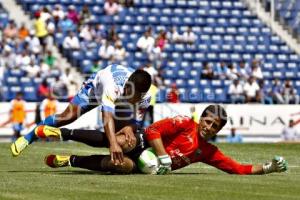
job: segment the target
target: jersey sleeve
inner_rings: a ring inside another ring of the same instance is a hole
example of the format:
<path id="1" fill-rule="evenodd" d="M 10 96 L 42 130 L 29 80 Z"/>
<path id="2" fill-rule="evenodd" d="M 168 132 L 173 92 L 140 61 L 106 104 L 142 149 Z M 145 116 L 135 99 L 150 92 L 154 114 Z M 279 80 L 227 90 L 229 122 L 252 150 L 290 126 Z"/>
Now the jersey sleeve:
<path id="1" fill-rule="evenodd" d="M 147 128 L 145 130 L 146 138 L 148 141 L 151 140 L 157 139 L 163 137 L 171 136 L 172 135 L 177 134 L 189 127 L 190 123 L 192 122 L 190 118 L 185 116 L 177 116 L 173 118 L 167 118 L 154 123 Z"/>
<path id="2" fill-rule="evenodd" d="M 216 147 L 214 145 L 208 144 L 207 149 L 207 155 L 205 155 L 205 159 L 202 162 L 215 167 L 221 170 L 230 174 L 236 174 L 243 175 L 247 175 L 252 173 L 252 165 L 247 165 L 241 164 L 236 161 L 225 155 Z"/>

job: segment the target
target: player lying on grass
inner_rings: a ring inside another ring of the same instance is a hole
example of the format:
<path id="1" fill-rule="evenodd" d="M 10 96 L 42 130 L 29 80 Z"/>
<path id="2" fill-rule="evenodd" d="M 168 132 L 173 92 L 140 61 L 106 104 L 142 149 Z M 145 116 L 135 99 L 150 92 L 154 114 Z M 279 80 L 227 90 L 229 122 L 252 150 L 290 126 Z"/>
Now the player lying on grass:
<path id="1" fill-rule="evenodd" d="M 149 105 L 151 96 L 148 92 L 151 84 L 151 76 L 146 72 L 142 70 L 135 70 L 121 65 L 113 64 L 92 75 L 84 84 L 81 89 L 73 99 L 65 110 L 65 111 L 59 114 L 49 116 L 38 125 L 47 125 L 55 127 L 66 125 L 74 121 L 82 115 L 94 108 L 101 105 L 102 119 L 104 125 L 104 129 L 109 142 L 109 148 L 112 159 L 116 164 L 123 162 L 123 153 L 121 148 L 116 141 L 115 132 L 119 130 L 115 127 L 114 118 L 115 106 L 118 104 L 129 104 L 135 109 L 135 120 L 127 127 L 123 130 L 131 134 L 137 127 L 137 123 L 142 121 L 144 112 Z M 18 156 L 26 147 L 37 139 L 34 133 L 34 130 L 33 130 L 23 137 L 21 137 L 11 145 L 11 151 L 14 156 Z"/>
<path id="2" fill-rule="evenodd" d="M 127 144 L 126 136 L 122 133 L 118 133 L 116 137 L 119 144 L 123 149 L 126 154 L 123 165 L 115 165 L 111 160 L 109 156 L 103 155 L 80 156 L 74 155 L 69 156 L 51 155 L 47 156 L 45 160 L 47 165 L 51 167 L 60 167 L 69 166 L 83 168 L 92 170 L 108 172 L 127 173 L 138 172 L 136 165 L 137 160 L 139 156 L 144 150 L 150 146 L 155 150 L 160 162 L 158 169 L 157 174 L 165 174 L 172 170 L 176 170 L 197 162 L 202 162 L 215 167 L 230 174 L 239 174 L 243 175 L 254 174 L 263 174 L 277 172 L 283 172 L 287 170 L 287 162 L 281 157 L 275 157 L 272 161 L 265 164 L 251 165 L 253 164 L 240 164 L 222 153 L 217 147 L 212 144 L 208 143 L 209 139 L 217 134 L 227 122 L 227 115 L 225 110 L 220 105 L 210 105 L 203 111 L 198 125 L 192 119 L 183 116 L 179 116 L 172 118 L 166 118 L 151 125 L 146 129 L 136 132 L 132 145 Z M 108 147 L 108 141 L 105 134 L 95 130 L 73 130 L 62 128 L 60 129 L 47 126 L 39 126 L 35 131 L 37 136 L 41 138 L 50 137 L 57 137 L 63 140 L 72 140 L 80 142 L 96 147 Z"/>

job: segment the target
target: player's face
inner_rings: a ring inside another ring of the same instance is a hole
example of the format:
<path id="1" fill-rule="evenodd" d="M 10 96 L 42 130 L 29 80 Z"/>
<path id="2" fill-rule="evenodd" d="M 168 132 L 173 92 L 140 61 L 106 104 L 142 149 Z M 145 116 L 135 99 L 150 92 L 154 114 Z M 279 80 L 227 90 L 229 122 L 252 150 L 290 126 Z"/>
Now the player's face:
<path id="1" fill-rule="evenodd" d="M 214 115 L 210 114 L 207 114 L 209 115 L 205 117 L 201 117 L 199 123 L 199 132 L 200 136 L 206 140 L 208 140 L 216 135 L 220 129 L 221 123 L 221 119 L 218 117 Z"/>

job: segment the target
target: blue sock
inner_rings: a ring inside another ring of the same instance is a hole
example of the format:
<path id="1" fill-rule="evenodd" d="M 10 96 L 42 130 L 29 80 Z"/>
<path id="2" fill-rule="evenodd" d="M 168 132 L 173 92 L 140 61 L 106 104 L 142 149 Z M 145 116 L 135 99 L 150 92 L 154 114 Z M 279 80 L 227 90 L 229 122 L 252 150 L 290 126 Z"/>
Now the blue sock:
<path id="1" fill-rule="evenodd" d="M 54 127 L 56 126 L 56 122 L 55 115 L 50 115 L 52 116 L 49 116 L 44 120 L 39 123 L 38 126 L 41 125 L 55 126 Z M 30 131 L 27 135 L 24 136 L 26 140 L 30 143 L 31 143 L 37 139 L 36 135 L 35 137 L 35 133 L 34 131 L 36 127 L 34 129 Z"/>

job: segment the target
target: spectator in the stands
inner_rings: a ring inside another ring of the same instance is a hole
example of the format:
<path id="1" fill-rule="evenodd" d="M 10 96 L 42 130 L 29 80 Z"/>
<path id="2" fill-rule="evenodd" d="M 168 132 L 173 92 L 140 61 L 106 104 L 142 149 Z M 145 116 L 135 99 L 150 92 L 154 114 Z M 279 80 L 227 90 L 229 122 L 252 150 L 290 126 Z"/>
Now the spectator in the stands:
<path id="1" fill-rule="evenodd" d="M 17 37 L 18 31 L 18 30 L 14 21 L 12 20 L 10 20 L 8 24 L 6 26 L 3 32 L 3 36 L 6 38 L 10 38 L 13 39 Z"/>
<path id="2" fill-rule="evenodd" d="M 9 45 L 5 45 L 3 49 L 4 49 L 4 51 L 2 55 L 0 57 L 1 62 L 0 63 L 6 68 L 10 69 L 15 67 L 15 59 L 16 55 L 12 50 L 12 49 Z"/>
<path id="3" fill-rule="evenodd" d="M 275 79 L 272 87 L 272 94 L 274 103 L 279 104 L 284 104 L 283 93 L 283 87 L 280 81 L 278 80 L 280 79 Z"/>
<path id="4" fill-rule="evenodd" d="M 41 14 L 40 12 L 36 12 L 35 15 L 34 25 L 35 33 L 36 36 L 39 40 L 42 47 L 43 53 L 46 48 L 46 39 L 48 34 L 46 22 L 41 18 Z"/>
<path id="5" fill-rule="evenodd" d="M 210 80 L 214 79 L 214 73 L 213 69 L 209 63 L 205 61 L 204 63 L 203 61 L 203 67 L 201 71 L 201 79 L 210 79 Z"/>
<path id="6" fill-rule="evenodd" d="M 57 76 L 56 78 L 55 76 L 55 80 L 52 84 L 51 87 L 52 91 L 51 91 L 55 97 L 59 100 L 63 100 L 61 101 L 67 100 L 68 96 L 68 90 L 67 86 L 64 81 L 63 81 L 61 77 Z"/>
<path id="7" fill-rule="evenodd" d="M 246 83 L 248 79 L 250 74 L 250 70 L 247 68 L 246 63 L 244 60 L 241 60 L 239 63 L 239 65 L 237 71 L 239 78 L 241 81 L 241 83 Z"/>
<path id="8" fill-rule="evenodd" d="M 33 59 L 32 58 L 30 62 L 27 66 L 23 66 L 23 69 L 26 73 L 28 77 L 33 78 L 37 77 L 38 75 L 41 71 L 40 66 L 35 63 L 37 62 Z"/>
<path id="9" fill-rule="evenodd" d="M 192 31 L 192 27 L 188 27 L 186 31 L 183 33 L 182 38 L 183 42 L 191 45 L 195 43 L 197 39 L 197 38 L 196 34 Z"/>
<path id="10" fill-rule="evenodd" d="M 51 20 L 52 16 L 49 11 L 49 10 L 45 5 L 40 12 L 40 16 L 41 20 L 44 20 L 42 21 L 47 22 L 50 18 Z"/>
<path id="11" fill-rule="evenodd" d="M 228 94 L 230 98 L 231 102 L 231 103 L 235 104 L 240 103 L 245 103 L 245 99 L 244 90 L 242 85 L 239 80 L 240 79 L 235 79 L 230 85 L 229 87 Z"/>
<path id="12" fill-rule="evenodd" d="M 76 7 L 74 5 L 70 5 L 68 8 L 68 11 L 67 16 L 74 24 L 78 24 L 80 19 L 79 20 L 79 16 L 76 10 Z"/>
<path id="13" fill-rule="evenodd" d="M 291 81 L 289 80 L 285 80 L 285 82 L 283 88 L 283 93 L 284 103 L 287 104 L 299 104 L 299 94 L 298 96 L 297 91 L 294 87 Z"/>
<path id="14" fill-rule="evenodd" d="M 26 37 L 30 36 L 29 35 L 29 30 L 26 28 L 25 23 L 22 23 L 21 27 L 18 29 L 18 38 L 22 41 L 24 41 Z"/>
<path id="15" fill-rule="evenodd" d="M 89 9 L 88 5 L 85 4 L 82 8 L 79 14 L 80 24 L 81 25 L 88 24 L 91 20 L 91 11 Z"/>
<path id="16" fill-rule="evenodd" d="M 153 65 L 151 62 L 152 61 L 149 61 L 144 65 L 143 70 L 149 73 L 153 82 L 154 82 L 156 86 L 161 86 L 162 84 L 162 79 L 159 72 Z"/>
<path id="17" fill-rule="evenodd" d="M 106 0 L 104 4 L 104 10 L 106 15 L 113 15 L 117 14 L 120 10 L 121 8 L 118 3 L 114 0 Z"/>
<path id="18" fill-rule="evenodd" d="M 161 53 L 164 49 L 166 44 L 167 44 L 168 40 L 166 31 L 162 30 L 160 30 L 160 31 L 156 39 L 155 38 L 158 47 L 161 49 Z"/>
<path id="19" fill-rule="evenodd" d="M 65 74 L 64 72 L 61 76 L 61 80 L 67 85 L 72 81 L 76 80 L 75 79 L 74 75 L 71 71 L 71 67 L 70 69 L 69 67 L 65 69 Z"/>
<path id="20" fill-rule="evenodd" d="M 153 48 L 155 43 L 155 39 L 152 36 L 152 32 L 150 28 L 146 31 L 145 31 L 143 35 L 138 39 L 137 44 L 137 48 L 142 51 L 147 53 L 151 52 L 152 48 Z"/>
<path id="21" fill-rule="evenodd" d="M 228 79 L 233 80 L 238 79 L 238 73 L 236 68 L 234 64 L 233 63 L 229 63 L 228 65 L 228 69 L 227 78 L 230 78 Z"/>
<path id="22" fill-rule="evenodd" d="M 90 74 L 92 74 L 98 72 L 100 69 L 101 71 L 102 66 L 102 62 L 97 60 L 95 60 L 94 59 L 93 64 L 87 73 Z"/>
<path id="23" fill-rule="evenodd" d="M 77 93 L 79 89 L 79 88 L 78 84 L 74 81 L 71 81 L 70 84 L 67 85 L 68 89 L 67 87 L 68 93 L 68 101 L 71 101 L 73 98 Z"/>
<path id="24" fill-rule="evenodd" d="M 174 43 L 178 43 L 182 42 L 182 36 L 178 33 L 177 28 L 178 27 L 174 26 L 170 29 L 172 30 L 168 33 L 168 38 L 170 38 L 170 41 Z"/>
<path id="25" fill-rule="evenodd" d="M 57 57 L 53 56 L 52 51 L 48 50 L 46 55 L 44 56 L 43 63 L 47 64 L 49 67 L 49 68 L 53 68 L 56 60 L 56 58 Z"/>
<path id="26" fill-rule="evenodd" d="M 15 64 L 18 66 L 25 66 L 30 64 L 31 60 L 31 58 L 28 51 L 24 50 L 21 54 L 18 54 L 15 58 Z"/>
<path id="27" fill-rule="evenodd" d="M 50 92 L 50 88 L 46 79 L 45 78 L 39 86 L 38 89 L 37 94 L 39 101 L 41 101 L 47 97 L 51 91 Z"/>
<path id="28" fill-rule="evenodd" d="M 273 104 L 272 89 L 266 85 L 265 86 L 264 80 L 259 80 L 258 82 L 260 90 L 259 88 L 259 91 L 257 93 L 257 102 L 261 102 L 263 104 Z"/>
<path id="29" fill-rule="evenodd" d="M 40 42 L 40 41 L 35 35 L 35 31 L 33 30 L 31 30 L 29 35 L 25 40 L 28 45 L 29 45 L 28 47 L 30 51 L 34 54 L 38 54 L 40 53 L 42 48 Z"/>
<path id="30" fill-rule="evenodd" d="M 72 50 L 76 50 L 80 49 L 80 43 L 78 38 L 75 34 L 74 32 L 70 31 L 69 30 L 68 36 L 66 36 L 63 42 L 63 48 L 65 49 Z"/>
<path id="31" fill-rule="evenodd" d="M 107 34 L 107 41 L 111 42 L 113 44 L 119 39 L 116 29 L 114 25 L 112 25 L 109 29 L 108 33 Z"/>
<path id="32" fill-rule="evenodd" d="M 88 24 L 87 24 L 83 26 L 80 31 L 79 35 L 80 39 L 86 41 L 86 42 L 90 42 L 93 41 L 94 37 L 95 39 L 96 33 L 92 26 Z"/>
<path id="33" fill-rule="evenodd" d="M 149 53 L 148 51 L 148 59 L 152 61 L 154 65 L 157 69 L 161 67 L 162 59 L 162 51 L 159 45 L 158 40 L 155 40 L 155 43 L 153 47 L 150 51 Z"/>
<path id="34" fill-rule="evenodd" d="M 259 80 L 263 79 L 263 76 L 260 64 L 260 60 L 256 59 L 254 59 L 251 64 L 251 76 L 252 76 Z"/>
<path id="35" fill-rule="evenodd" d="M 104 42 L 99 49 L 98 54 L 102 60 L 109 61 L 113 60 L 114 57 L 113 57 L 115 53 L 115 49 L 113 45 L 111 45 L 111 43 L 105 40 Z"/>
<path id="36" fill-rule="evenodd" d="M 177 86 L 174 82 L 171 87 L 171 91 L 167 94 L 167 101 L 170 103 L 179 103 L 179 92 L 177 88 Z"/>
<path id="37" fill-rule="evenodd" d="M 61 5 L 57 4 L 54 6 L 54 10 L 52 11 L 52 15 L 54 19 L 54 21 L 57 27 L 59 21 L 63 20 L 65 16 L 65 14 L 61 7 Z"/>
<path id="38" fill-rule="evenodd" d="M 115 61 L 119 62 L 124 61 L 127 53 L 125 49 L 122 45 L 122 44 L 121 40 L 118 40 L 115 44 L 115 49 L 114 54 L 113 56 Z"/>
<path id="39" fill-rule="evenodd" d="M 256 96 L 258 91 L 259 91 L 260 88 L 255 79 L 253 76 L 250 76 L 247 83 L 245 83 L 244 88 L 245 95 L 246 99 L 246 103 L 250 103 L 257 102 Z"/>
<path id="40" fill-rule="evenodd" d="M 60 28 L 64 33 L 69 31 L 73 31 L 77 28 L 76 27 L 72 20 L 71 20 L 66 16 L 64 16 L 64 18 L 58 22 L 58 28 Z"/>
<path id="41" fill-rule="evenodd" d="M 219 64 L 215 66 L 217 68 L 214 70 L 215 76 L 216 77 L 219 79 L 222 79 L 223 80 L 228 78 L 228 70 L 229 72 L 227 65 L 225 61 L 221 61 L 220 64 Z"/>

